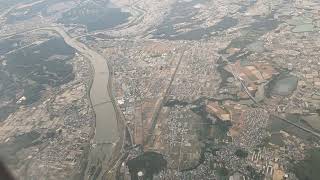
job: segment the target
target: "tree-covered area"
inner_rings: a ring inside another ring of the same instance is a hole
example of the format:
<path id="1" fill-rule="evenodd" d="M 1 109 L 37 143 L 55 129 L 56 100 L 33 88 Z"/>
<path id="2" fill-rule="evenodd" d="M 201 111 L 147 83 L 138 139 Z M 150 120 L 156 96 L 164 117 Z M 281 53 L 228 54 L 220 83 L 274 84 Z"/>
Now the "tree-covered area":
<path id="1" fill-rule="evenodd" d="M 65 79 L 71 74 L 73 69 L 72 65 L 65 63 L 74 56 L 74 49 L 69 46 L 65 43 L 63 39 L 59 38 L 53 38 L 37 46 L 32 46 L 21 50 L 11 54 L 7 56 L 7 64 L 5 68 L 9 74 L 13 74 L 22 79 L 29 79 L 36 82 L 40 84 L 47 84 L 52 86 L 56 86 L 65 83 Z M 67 57 L 63 59 L 55 58 L 49 59 L 50 57 L 54 57 L 55 55 L 65 56 Z"/>
<path id="2" fill-rule="evenodd" d="M 122 12 L 119 8 L 111 7 L 109 5 L 109 0 L 101 0 L 99 1 L 91 1 L 82 3 L 78 6 L 64 13 L 63 12 L 63 17 L 59 19 L 59 22 L 65 24 L 81 24 L 86 26 L 89 31 L 93 31 L 106 29 L 111 28 L 120 24 L 124 23 L 128 21 L 127 18 L 131 15 L 127 12 Z"/>
<path id="3" fill-rule="evenodd" d="M 293 171 L 299 180 L 318 180 L 320 177 L 320 148 L 315 148 L 317 149 L 313 149 L 308 152 L 304 160 L 297 162 L 299 163 L 294 164 Z"/>
<path id="4" fill-rule="evenodd" d="M 73 48 L 66 44 L 62 38 L 52 38 L 38 45 L 31 45 L 8 53 L 16 44 L 19 48 L 22 43 L 19 39 L 24 38 L 21 36 L 16 36 L 12 39 L 1 40 L 0 44 L 6 44 L 7 48 L 5 51 L 0 51 L 1 55 L 0 64 L 0 101 L 7 102 L 0 107 L 0 121 L 5 119 L 21 104 L 27 105 L 35 102 L 41 98 L 41 91 L 48 87 L 56 87 L 74 80 L 73 66 L 68 62 L 74 57 L 75 51 Z M 20 101 L 18 100 L 24 95 L 24 100 Z"/>
<path id="5" fill-rule="evenodd" d="M 249 179 L 260 180 L 264 179 L 264 175 L 263 174 L 259 172 L 251 166 L 247 166 L 246 169 L 247 170 L 249 174 L 247 175 L 251 178 Z"/>
<path id="6" fill-rule="evenodd" d="M 248 156 L 248 152 L 243 149 L 237 149 L 235 153 L 235 155 L 241 158 L 246 158 Z"/>
<path id="7" fill-rule="evenodd" d="M 216 169 L 218 176 L 219 174 L 220 178 L 225 179 L 223 178 L 227 178 L 229 174 L 229 170 L 227 168 L 223 167 L 219 167 Z"/>
<path id="8" fill-rule="evenodd" d="M 129 171 L 131 175 L 131 179 L 133 180 L 137 180 L 138 178 L 138 172 L 140 171 L 144 172 L 144 179 L 148 180 L 152 180 L 153 179 L 153 175 L 158 173 L 162 170 L 166 168 L 167 164 L 166 160 L 165 160 L 161 154 L 154 152 L 145 152 L 145 153 L 127 162 L 128 168 L 129 166 Z"/>

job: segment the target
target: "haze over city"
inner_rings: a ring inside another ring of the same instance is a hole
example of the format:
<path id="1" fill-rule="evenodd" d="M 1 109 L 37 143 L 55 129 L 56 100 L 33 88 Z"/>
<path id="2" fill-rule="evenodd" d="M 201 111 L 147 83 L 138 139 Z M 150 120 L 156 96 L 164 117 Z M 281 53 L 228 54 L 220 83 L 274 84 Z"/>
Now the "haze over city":
<path id="1" fill-rule="evenodd" d="M 78 0 L 0 0 L 0 161 L 16 180 L 66 179 L 81 180 L 296 180 L 319 180 L 320 173 L 320 2 L 315 0 Z"/>

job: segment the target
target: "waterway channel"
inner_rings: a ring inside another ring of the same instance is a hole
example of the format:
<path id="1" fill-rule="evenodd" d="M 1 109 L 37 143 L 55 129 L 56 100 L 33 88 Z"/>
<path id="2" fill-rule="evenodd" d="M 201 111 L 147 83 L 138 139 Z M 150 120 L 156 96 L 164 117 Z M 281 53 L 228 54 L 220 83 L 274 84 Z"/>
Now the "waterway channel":
<path id="1" fill-rule="evenodd" d="M 87 169 L 85 173 L 85 179 L 101 179 L 104 171 L 107 167 L 108 162 L 112 156 L 111 155 L 113 151 L 117 141 L 119 141 L 122 134 L 123 133 L 119 133 L 116 113 L 116 109 L 112 102 L 112 100 L 109 88 L 110 88 L 109 84 L 110 78 L 108 65 L 104 57 L 89 48 L 85 45 L 72 38 L 62 29 L 58 27 L 50 27 L 49 30 L 53 30 L 62 36 L 67 44 L 77 50 L 81 54 L 85 57 L 89 59 L 94 69 L 93 80 L 92 85 L 90 91 L 90 97 L 92 105 L 94 109 L 96 122 L 95 135 L 93 141 L 93 145 L 89 153 Z"/>

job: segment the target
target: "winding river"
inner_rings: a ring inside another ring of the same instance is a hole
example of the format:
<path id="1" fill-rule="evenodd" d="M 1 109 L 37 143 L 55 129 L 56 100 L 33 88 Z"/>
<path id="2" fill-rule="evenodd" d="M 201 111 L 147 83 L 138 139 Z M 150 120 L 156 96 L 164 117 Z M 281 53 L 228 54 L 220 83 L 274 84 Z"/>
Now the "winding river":
<path id="1" fill-rule="evenodd" d="M 103 172 L 107 167 L 108 162 L 111 158 L 112 152 L 116 144 L 116 142 L 120 140 L 121 133 L 119 133 L 116 114 L 116 108 L 112 102 L 110 86 L 110 77 L 108 65 L 106 59 L 96 52 L 92 50 L 82 43 L 74 39 L 67 34 L 62 28 L 58 27 L 50 27 L 49 30 L 55 31 L 62 36 L 67 44 L 77 50 L 80 54 L 89 59 L 94 69 L 93 80 L 92 85 L 90 91 L 90 97 L 92 105 L 94 109 L 96 122 L 95 135 L 93 141 L 93 145 L 90 151 L 88 161 L 87 169 L 85 173 L 85 179 L 101 179 Z"/>

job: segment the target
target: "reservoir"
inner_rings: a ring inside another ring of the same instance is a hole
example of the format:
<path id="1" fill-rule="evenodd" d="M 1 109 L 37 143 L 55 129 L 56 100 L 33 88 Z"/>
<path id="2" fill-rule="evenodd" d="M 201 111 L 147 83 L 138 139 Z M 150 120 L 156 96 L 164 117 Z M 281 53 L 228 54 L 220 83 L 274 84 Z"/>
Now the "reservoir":
<path id="1" fill-rule="evenodd" d="M 287 96 L 291 94 L 296 88 L 298 83 L 298 78 L 294 76 L 290 75 L 280 75 L 280 76 L 276 81 L 274 84 L 274 85 L 271 90 L 271 93 L 277 95 L 283 96 Z"/>

